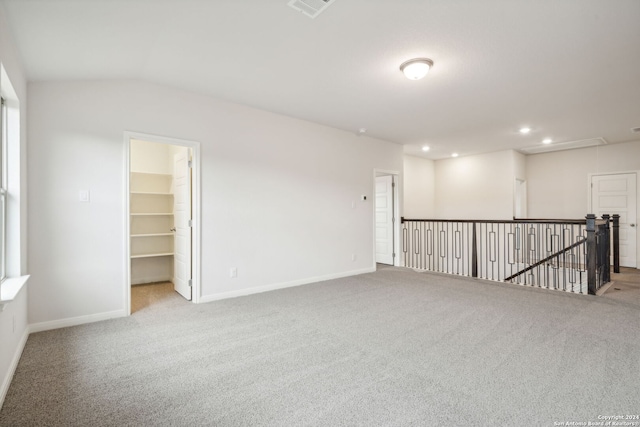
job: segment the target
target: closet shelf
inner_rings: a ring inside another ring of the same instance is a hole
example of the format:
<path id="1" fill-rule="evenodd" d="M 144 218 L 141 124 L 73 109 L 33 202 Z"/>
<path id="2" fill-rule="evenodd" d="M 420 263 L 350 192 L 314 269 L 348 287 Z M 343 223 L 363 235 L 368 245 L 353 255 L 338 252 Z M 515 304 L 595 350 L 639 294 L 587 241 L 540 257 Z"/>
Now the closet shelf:
<path id="1" fill-rule="evenodd" d="M 133 255 L 132 254 L 131 259 L 143 258 L 156 257 L 173 256 L 174 254 L 173 252 L 169 252 L 167 253 L 159 253 L 141 254 Z"/>
<path id="2" fill-rule="evenodd" d="M 158 192 L 138 191 L 131 191 L 130 194 L 135 195 L 148 195 L 167 196 L 173 196 L 173 193 L 162 192 Z"/>
<path id="3" fill-rule="evenodd" d="M 155 176 L 171 178 L 172 176 L 172 174 L 163 173 L 147 172 L 131 171 L 132 176 L 134 174 L 136 174 L 146 176 Z"/>
<path id="4" fill-rule="evenodd" d="M 175 195 L 171 192 L 173 176 L 169 174 L 162 174 L 138 172 L 132 172 L 130 182 L 129 208 L 130 212 L 130 237 L 129 242 L 131 265 L 131 284 L 147 283 L 160 280 L 172 280 L 174 266 L 174 251 L 175 237 L 171 230 L 174 226 L 174 207 Z"/>

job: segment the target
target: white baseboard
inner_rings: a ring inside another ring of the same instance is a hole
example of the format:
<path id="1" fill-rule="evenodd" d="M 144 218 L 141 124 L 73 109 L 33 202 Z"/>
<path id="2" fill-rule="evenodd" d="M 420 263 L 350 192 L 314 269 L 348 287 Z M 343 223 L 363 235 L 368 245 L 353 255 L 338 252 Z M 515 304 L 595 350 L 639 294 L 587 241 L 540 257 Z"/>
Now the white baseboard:
<path id="1" fill-rule="evenodd" d="M 61 328 L 74 326 L 127 316 L 126 310 L 117 310 L 115 311 L 107 312 L 69 318 L 45 322 L 37 323 L 29 325 L 29 333 L 39 332 Z"/>
<path id="2" fill-rule="evenodd" d="M 131 285 L 133 286 L 143 284 L 147 284 L 161 282 L 166 282 L 170 281 L 173 282 L 173 277 L 167 275 L 164 275 L 160 276 L 149 276 L 141 278 L 138 278 L 134 280 L 132 279 Z"/>
<path id="3" fill-rule="evenodd" d="M 28 327 L 26 327 L 22 337 L 19 342 L 6 375 L 2 382 L 0 390 L 0 408 L 2 408 L 6 395 L 8 391 L 20 359 L 28 338 L 30 332 Z"/>
<path id="4" fill-rule="evenodd" d="M 368 268 L 321 276 L 317 276 L 298 280 L 287 282 L 255 287 L 203 296 L 198 298 L 197 303 L 204 303 L 243 296 L 292 287 L 304 285 L 323 281 L 369 273 L 377 271 L 375 266 L 374 266 Z"/>

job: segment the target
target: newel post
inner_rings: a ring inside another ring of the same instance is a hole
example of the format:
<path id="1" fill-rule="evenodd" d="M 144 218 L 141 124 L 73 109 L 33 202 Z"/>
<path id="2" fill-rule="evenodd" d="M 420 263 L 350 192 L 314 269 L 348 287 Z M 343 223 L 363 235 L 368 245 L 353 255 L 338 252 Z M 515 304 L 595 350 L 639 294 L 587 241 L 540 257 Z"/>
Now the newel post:
<path id="1" fill-rule="evenodd" d="M 477 243 L 476 227 L 476 223 L 474 221 L 472 224 L 472 251 L 471 255 L 472 273 L 472 277 L 477 278 L 478 276 Z"/>
<path id="2" fill-rule="evenodd" d="M 587 234 L 586 249 L 586 263 L 588 278 L 588 294 L 592 295 L 596 295 L 596 258 L 597 254 L 596 241 L 595 214 L 588 214 L 586 217 L 586 230 Z"/>
<path id="3" fill-rule="evenodd" d="M 602 267 L 604 268 L 604 272 L 603 283 L 607 283 L 610 281 L 611 259 L 611 247 L 610 218 L 610 214 L 603 214 L 601 219 L 605 220 L 604 238 L 604 242 L 601 250 L 603 251 L 602 258 Z"/>
<path id="4" fill-rule="evenodd" d="M 613 227 L 613 255 L 614 273 L 620 273 L 620 264 L 619 241 L 619 221 L 620 215 L 616 214 L 612 215 Z"/>

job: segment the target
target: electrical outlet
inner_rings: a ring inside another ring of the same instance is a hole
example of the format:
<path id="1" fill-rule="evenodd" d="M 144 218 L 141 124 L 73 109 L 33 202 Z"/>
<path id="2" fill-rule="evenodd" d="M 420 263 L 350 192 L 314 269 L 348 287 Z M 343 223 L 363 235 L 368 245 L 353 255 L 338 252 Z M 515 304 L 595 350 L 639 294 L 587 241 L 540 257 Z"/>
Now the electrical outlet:
<path id="1" fill-rule="evenodd" d="M 82 202 L 90 202 L 90 191 L 88 190 L 80 190 L 79 193 L 79 201 Z"/>
<path id="2" fill-rule="evenodd" d="M 236 267 L 232 267 L 230 270 L 230 277 L 233 278 L 237 278 L 237 269 Z"/>

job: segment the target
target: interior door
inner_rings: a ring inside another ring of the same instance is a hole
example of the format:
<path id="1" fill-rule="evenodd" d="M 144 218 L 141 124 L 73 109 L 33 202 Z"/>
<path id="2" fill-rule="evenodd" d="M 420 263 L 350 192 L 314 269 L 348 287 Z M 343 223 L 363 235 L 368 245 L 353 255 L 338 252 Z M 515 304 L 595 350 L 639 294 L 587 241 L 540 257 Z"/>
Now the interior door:
<path id="1" fill-rule="evenodd" d="M 603 214 L 616 214 L 620 215 L 619 225 L 620 261 L 621 266 L 636 268 L 637 264 L 636 250 L 637 232 L 637 209 L 636 192 L 637 178 L 635 173 L 623 174 L 597 175 L 592 176 L 591 189 L 592 211 L 598 218 Z"/>
<path id="2" fill-rule="evenodd" d="M 189 161 L 190 159 L 190 149 L 185 147 L 181 147 L 178 153 L 174 155 L 174 272 L 174 289 L 186 299 L 190 301 L 192 297 L 191 276 L 191 242 L 192 236 L 190 223 L 191 217 L 191 185 Z"/>
<path id="3" fill-rule="evenodd" d="M 394 211 L 394 185 L 393 176 L 384 176 L 376 177 L 375 192 L 375 214 L 376 262 L 390 265 L 394 264 L 393 250 L 394 246 L 394 223 L 393 219 Z"/>

